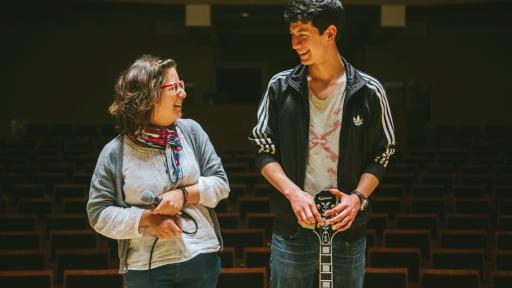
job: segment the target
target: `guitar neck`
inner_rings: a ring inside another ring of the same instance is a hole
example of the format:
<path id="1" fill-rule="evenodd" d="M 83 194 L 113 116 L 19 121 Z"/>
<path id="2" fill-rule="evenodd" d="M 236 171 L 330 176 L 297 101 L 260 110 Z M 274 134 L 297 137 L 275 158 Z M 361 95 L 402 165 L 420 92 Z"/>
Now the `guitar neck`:
<path id="1" fill-rule="evenodd" d="M 320 255 L 319 264 L 319 288 L 333 288 L 333 275 L 332 252 L 332 240 L 336 232 L 332 231 L 330 226 L 321 225 L 317 223 L 315 226 L 314 231 L 319 238 L 320 250 L 319 257 Z M 324 189 L 315 195 L 315 203 L 317 208 L 321 215 L 325 215 L 325 212 L 333 208 L 338 204 L 338 200 L 335 195 Z M 328 218 L 334 217 L 332 215 Z"/>
<path id="2" fill-rule="evenodd" d="M 319 288 L 333 288 L 332 257 L 332 243 L 325 244 L 321 243 L 320 246 L 320 250 L 319 273 Z"/>

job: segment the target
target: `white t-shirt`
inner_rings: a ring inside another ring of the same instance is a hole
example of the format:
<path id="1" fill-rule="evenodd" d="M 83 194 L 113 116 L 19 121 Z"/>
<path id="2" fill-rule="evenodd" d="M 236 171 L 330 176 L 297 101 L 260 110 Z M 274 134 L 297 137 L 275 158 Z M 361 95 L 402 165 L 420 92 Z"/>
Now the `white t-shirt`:
<path id="1" fill-rule="evenodd" d="M 342 122 L 343 106 L 347 81 L 345 72 L 342 77 L 338 80 L 338 84 L 331 95 L 327 99 L 323 100 L 318 99 L 314 94 L 310 88 L 308 92 L 310 111 L 309 144 L 308 142 L 309 150 L 306 168 L 305 186 L 304 191 L 313 195 L 326 188 L 337 187 L 337 171 L 339 155 L 339 141 Z"/>

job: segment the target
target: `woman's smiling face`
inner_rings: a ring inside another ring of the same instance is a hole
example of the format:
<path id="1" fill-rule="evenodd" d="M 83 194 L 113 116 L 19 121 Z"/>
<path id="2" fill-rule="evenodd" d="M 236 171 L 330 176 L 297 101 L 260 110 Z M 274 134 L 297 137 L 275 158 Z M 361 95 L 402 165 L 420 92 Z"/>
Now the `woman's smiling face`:
<path id="1" fill-rule="evenodd" d="M 150 122 L 153 125 L 167 127 L 182 116 L 182 106 L 183 102 L 186 97 L 186 93 L 184 89 L 184 85 L 183 81 L 180 81 L 178 74 L 175 68 L 169 68 L 165 74 L 165 82 L 161 89 L 160 100 L 156 103 L 154 105 Z"/>

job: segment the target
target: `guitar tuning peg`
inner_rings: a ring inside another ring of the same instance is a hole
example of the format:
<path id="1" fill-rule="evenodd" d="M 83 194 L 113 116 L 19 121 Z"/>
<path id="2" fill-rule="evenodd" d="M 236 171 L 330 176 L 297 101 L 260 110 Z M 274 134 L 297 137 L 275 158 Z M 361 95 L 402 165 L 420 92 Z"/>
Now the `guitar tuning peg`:
<path id="1" fill-rule="evenodd" d="M 317 209 L 320 209 L 320 204 L 315 205 L 317 206 Z"/>

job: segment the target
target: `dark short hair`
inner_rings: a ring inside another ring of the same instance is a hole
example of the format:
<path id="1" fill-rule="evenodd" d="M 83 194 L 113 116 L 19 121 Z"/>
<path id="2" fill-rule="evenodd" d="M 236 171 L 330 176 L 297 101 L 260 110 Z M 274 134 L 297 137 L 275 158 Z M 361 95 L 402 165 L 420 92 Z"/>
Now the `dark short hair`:
<path id="1" fill-rule="evenodd" d="M 137 59 L 130 67 L 121 73 L 115 86 L 115 94 L 113 103 L 109 106 L 109 111 L 116 119 L 118 123 L 117 128 L 122 135 L 128 134 L 132 134 L 141 128 L 147 126 L 150 120 L 154 104 L 160 102 L 161 86 L 165 84 L 165 72 L 171 68 L 176 68 L 177 65 L 175 61 L 171 59 L 164 60 L 152 55 L 143 55 Z"/>
<path id="2" fill-rule="evenodd" d="M 284 13 L 284 18 L 286 22 L 290 24 L 299 21 L 305 23 L 311 22 L 313 26 L 317 28 L 322 34 L 330 25 L 334 25 L 337 29 L 336 41 L 339 46 L 340 42 L 342 28 L 344 27 L 345 15 L 344 8 L 340 0 L 293 0 L 285 10 Z"/>

